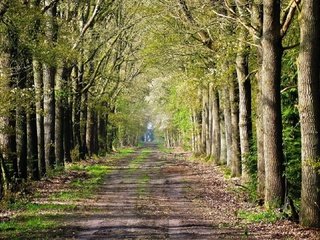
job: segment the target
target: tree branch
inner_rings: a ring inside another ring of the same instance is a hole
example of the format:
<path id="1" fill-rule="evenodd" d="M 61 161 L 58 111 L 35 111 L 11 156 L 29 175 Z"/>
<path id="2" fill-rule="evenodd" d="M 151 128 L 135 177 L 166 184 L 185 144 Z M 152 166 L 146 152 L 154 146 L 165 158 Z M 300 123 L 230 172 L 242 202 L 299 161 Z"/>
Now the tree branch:
<path id="1" fill-rule="evenodd" d="M 87 22 L 83 27 L 78 38 L 78 39 L 74 45 L 73 44 L 72 50 L 76 49 L 81 41 L 81 40 L 86 32 L 92 25 L 99 12 L 100 7 L 102 2 L 102 0 L 97 0 L 95 7 L 92 14 L 90 18 Z"/>
<path id="2" fill-rule="evenodd" d="M 282 48 L 283 51 L 289 50 L 297 47 L 300 46 L 300 43 L 296 43 L 296 44 L 288 46 Z"/>
<path id="3" fill-rule="evenodd" d="M 188 22 L 192 25 L 198 28 L 200 28 L 198 32 L 198 34 L 200 38 L 202 43 L 207 47 L 212 50 L 213 48 L 213 43 L 212 39 L 208 33 L 208 32 L 202 29 L 201 28 L 197 22 L 194 19 L 190 10 L 187 5 L 185 0 L 179 0 L 179 4 Z"/>
<path id="4" fill-rule="evenodd" d="M 6 1 L 0 2 L 0 18 L 3 17 L 3 16 L 7 11 L 9 7 L 8 1 L 9 2 L 8 0 Z"/>
<path id="5" fill-rule="evenodd" d="M 51 1 L 48 5 L 44 6 L 42 10 L 41 9 L 41 13 L 45 13 L 47 11 L 53 6 L 59 2 L 59 0 L 55 0 Z"/>
<path id="6" fill-rule="evenodd" d="M 280 31 L 281 37 L 282 38 L 284 38 L 290 26 L 295 14 L 296 10 L 297 9 L 299 4 L 300 4 L 301 0 L 292 0 L 284 15 L 282 22 L 281 33 Z"/>

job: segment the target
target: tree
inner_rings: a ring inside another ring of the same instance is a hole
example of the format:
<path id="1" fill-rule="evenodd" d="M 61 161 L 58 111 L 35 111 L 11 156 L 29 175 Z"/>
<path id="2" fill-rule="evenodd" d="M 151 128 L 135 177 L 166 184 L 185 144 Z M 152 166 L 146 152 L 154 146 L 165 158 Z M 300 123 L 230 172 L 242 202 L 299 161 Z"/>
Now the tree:
<path id="1" fill-rule="evenodd" d="M 319 92 L 320 86 L 319 71 L 320 49 L 319 45 L 320 37 L 320 1 L 314 0 L 312 1 L 303 1 L 301 15 L 300 29 L 301 35 L 300 51 L 299 55 L 298 64 L 299 75 L 298 79 L 299 101 L 299 108 L 301 127 L 301 134 L 302 146 L 301 150 L 302 164 L 302 180 L 301 203 L 300 221 L 302 225 L 310 227 L 320 227 L 320 193 L 319 191 L 320 177 L 318 169 L 319 168 L 320 146 L 320 111 L 318 106 L 320 101 Z"/>
<path id="2" fill-rule="evenodd" d="M 46 165 L 46 173 L 55 167 L 54 166 L 56 163 L 54 147 L 55 134 L 55 104 L 54 89 L 56 68 L 55 67 L 55 56 L 51 51 L 51 55 L 46 60 L 43 65 L 43 85 L 44 107 L 43 105 L 44 113 L 44 154 Z M 57 27 L 56 23 L 57 3 L 55 2 L 51 5 L 51 1 L 47 0 L 45 3 L 49 8 L 47 11 L 46 32 L 46 40 L 48 48 L 52 48 L 55 46 L 55 42 L 57 38 Z"/>
<path id="3" fill-rule="evenodd" d="M 262 69 L 261 73 L 262 83 L 263 119 L 264 139 L 264 155 L 266 171 L 265 188 L 265 204 L 272 207 L 281 206 L 284 201 L 283 153 L 282 150 L 282 133 L 281 110 L 280 84 L 281 80 L 281 66 L 282 48 L 280 32 L 280 2 L 276 0 L 263 0 L 263 23 L 262 48 Z"/>

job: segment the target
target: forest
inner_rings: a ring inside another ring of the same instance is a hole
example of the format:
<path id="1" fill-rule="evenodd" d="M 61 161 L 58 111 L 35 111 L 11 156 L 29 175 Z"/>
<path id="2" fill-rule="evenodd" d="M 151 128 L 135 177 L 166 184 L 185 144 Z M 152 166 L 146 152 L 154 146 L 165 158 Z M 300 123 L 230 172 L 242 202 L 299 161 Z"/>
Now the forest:
<path id="1" fill-rule="evenodd" d="M 214 165 L 228 169 L 232 178 L 239 179 L 242 186 L 253 194 L 255 203 L 263 205 L 265 209 L 280 209 L 287 212 L 291 219 L 306 227 L 320 228 L 320 56 L 320 0 L 143 0 L 0 0 L 0 198 L 4 200 L 13 193 L 18 192 L 28 183 L 38 181 L 58 170 L 63 170 L 69 164 L 96 157 L 105 157 L 125 146 L 139 146 L 150 122 L 154 125 L 156 142 L 168 148 L 181 148 Z"/>

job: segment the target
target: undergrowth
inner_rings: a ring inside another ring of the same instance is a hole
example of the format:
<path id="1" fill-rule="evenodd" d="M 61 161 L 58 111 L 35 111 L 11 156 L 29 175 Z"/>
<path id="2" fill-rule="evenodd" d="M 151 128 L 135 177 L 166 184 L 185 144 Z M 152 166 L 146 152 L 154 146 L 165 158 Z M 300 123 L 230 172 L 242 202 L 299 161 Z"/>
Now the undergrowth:
<path id="1" fill-rule="evenodd" d="M 268 210 L 261 210 L 257 212 L 252 211 L 240 210 L 237 214 L 237 216 L 241 219 L 242 219 L 248 223 L 274 223 L 284 217 L 283 214 L 275 210 L 270 210 L 272 209 Z"/>

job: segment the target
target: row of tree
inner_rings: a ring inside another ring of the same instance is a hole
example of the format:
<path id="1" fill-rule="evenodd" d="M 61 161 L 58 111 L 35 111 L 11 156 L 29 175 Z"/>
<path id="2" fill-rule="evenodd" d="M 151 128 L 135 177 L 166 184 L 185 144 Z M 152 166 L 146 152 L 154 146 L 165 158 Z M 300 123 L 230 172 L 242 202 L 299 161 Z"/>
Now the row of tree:
<path id="1" fill-rule="evenodd" d="M 94 154 L 110 152 L 115 144 L 119 126 L 124 125 L 123 136 L 128 128 L 135 137 L 126 139 L 126 144 L 131 144 L 136 142 L 141 131 L 141 126 L 127 118 L 116 115 L 122 111 L 130 115 L 130 109 L 126 106 L 135 93 L 139 97 L 139 89 L 132 94 L 128 89 L 132 88 L 143 67 L 138 58 L 138 51 L 141 45 L 138 26 L 142 18 L 137 12 L 139 1 L 107 0 L 97 0 L 93 1 L 73 0 L 60 1 L 56 0 L 9 0 L 0 2 L 0 75 L 1 81 L 0 100 L 1 104 L 0 119 L 1 164 L 0 171 L 0 199 L 9 192 L 17 190 L 22 182 L 30 178 L 37 180 L 58 168 L 63 168 L 66 162 L 74 161 Z M 137 108 L 138 104 L 131 103 Z"/>
<path id="2" fill-rule="evenodd" d="M 319 70 L 320 6 L 317 0 L 308 1 L 292 0 L 285 1 L 269 0 L 257 1 L 231 0 L 211 1 L 163 0 L 156 4 L 146 3 L 150 11 L 162 13 L 155 17 L 158 24 L 152 31 L 146 54 L 158 55 L 157 60 L 149 59 L 150 64 L 161 66 L 161 71 L 171 72 L 157 79 L 164 87 L 158 98 L 152 100 L 163 113 L 157 115 L 156 121 L 164 134 L 167 145 L 183 144 L 190 147 L 193 151 L 210 157 L 218 164 L 226 164 L 230 167 L 232 176 L 241 178 L 244 183 L 255 181 L 257 185 L 257 193 L 264 202 L 266 207 L 284 207 L 288 202 L 294 212 L 297 207 L 300 211 L 300 221 L 302 225 L 320 227 L 319 157 L 320 151 L 319 120 Z"/>

